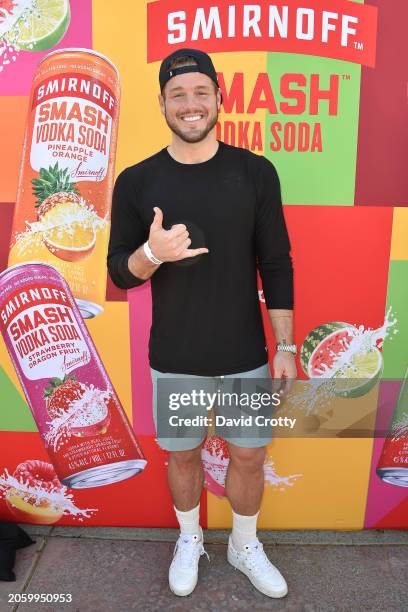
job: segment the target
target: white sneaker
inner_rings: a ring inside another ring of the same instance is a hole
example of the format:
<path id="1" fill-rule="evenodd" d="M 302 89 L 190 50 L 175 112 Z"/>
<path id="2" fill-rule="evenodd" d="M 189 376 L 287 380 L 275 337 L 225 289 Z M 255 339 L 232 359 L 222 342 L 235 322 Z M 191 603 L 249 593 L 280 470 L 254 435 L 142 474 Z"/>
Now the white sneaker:
<path id="1" fill-rule="evenodd" d="M 198 565 L 201 556 L 205 554 L 210 559 L 203 546 L 203 535 L 201 527 L 198 535 L 180 534 L 174 550 L 173 559 L 169 569 L 169 585 L 171 590 L 175 595 L 182 596 L 188 596 L 194 589 L 198 580 Z"/>
<path id="2" fill-rule="evenodd" d="M 244 547 L 243 551 L 236 550 L 233 544 L 231 535 L 230 534 L 228 545 L 228 562 L 246 575 L 254 586 L 261 592 L 269 597 L 278 598 L 284 597 L 288 593 L 287 583 L 277 568 L 270 562 L 263 549 L 263 545 L 257 538 Z"/>

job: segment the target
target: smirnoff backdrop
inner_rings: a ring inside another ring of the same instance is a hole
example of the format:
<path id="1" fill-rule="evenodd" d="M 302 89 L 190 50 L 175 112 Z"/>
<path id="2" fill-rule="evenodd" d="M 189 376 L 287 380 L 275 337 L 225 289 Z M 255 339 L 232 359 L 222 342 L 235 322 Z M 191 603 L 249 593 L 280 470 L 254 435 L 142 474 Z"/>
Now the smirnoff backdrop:
<path id="1" fill-rule="evenodd" d="M 49 32 L 27 40 L 30 20 L 41 8 L 36 2 L 0 1 L 0 163 L 0 270 L 36 257 L 58 268 L 77 298 L 91 295 L 95 316 L 82 322 L 63 280 L 54 283 L 34 269 L 30 297 L 39 301 L 38 309 L 26 304 L 15 286 L 8 298 L 0 289 L 2 331 L 11 330 L 11 343 L 24 362 L 24 372 L 15 369 L 4 342 L 0 340 L 0 519 L 47 524 L 90 525 L 177 526 L 166 484 L 166 453 L 157 447 L 151 413 L 151 388 L 147 351 L 151 312 L 150 284 L 127 292 L 115 288 L 105 274 L 106 211 L 95 203 L 103 190 L 108 194 L 115 174 L 164 147 L 170 138 L 157 103 L 159 61 L 176 48 L 193 47 L 212 53 L 224 97 L 217 130 L 218 139 L 268 157 L 278 169 L 295 270 L 295 340 L 301 349 L 298 366 L 303 383 L 333 366 L 333 355 L 351 346 L 343 374 L 363 379 L 330 403 L 304 402 L 304 389 L 293 395 L 293 412 L 312 436 L 276 439 L 268 448 L 260 527 L 270 529 L 408 528 L 408 388 L 401 383 L 407 370 L 408 282 L 407 76 L 403 60 L 408 54 L 406 27 L 408 9 L 404 0 L 363 2 L 346 0 L 303 0 L 211 2 L 207 0 L 164 0 L 114 3 L 86 0 L 63 0 Z M 203 525 L 210 528 L 229 527 L 231 514 L 223 491 L 229 453 L 222 440 L 211 436 L 202 451 L 207 484 L 201 504 Z M 41 64 L 45 79 L 31 91 L 40 61 L 51 51 L 70 48 L 92 49 L 106 56 L 119 70 L 121 91 L 116 165 L 114 152 L 119 96 L 110 68 L 93 68 L 92 89 L 77 62 L 62 70 L 63 60 Z M 85 211 L 89 224 L 71 227 L 75 247 L 62 245 L 44 229 L 45 217 L 64 208 Z M 80 346 L 80 358 L 70 360 L 66 378 L 58 378 L 55 361 L 43 359 L 39 345 L 31 358 L 29 338 L 47 338 L 49 332 L 60 347 Z M 48 453 L 39 431 L 48 419 L 64 419 L 54 405 L 68 411 L 89 398 L 97 416 L 48 433 Z M 85 486 L 82 476 L 66 474 L 110 459 L 124 476 L 91 475 Z M 31 390 L 35 421 L 21 385 Z M 383 478 L 389 467 L 398 469 L 398 478 Z M 56 456 L 60 440 L 64 441 L 65 460 Z M 31 329 L 35 322 L 46 326 L 38 337 Z M 92 365 L 92 384 L 80 382 Z M 393 436 L 386 443 L 384 437 L 393 417 Z M 267 341 L 273 355 L 274 341 L 266 324 Z M 88 158 L 94 159 L 95 173 L 85 170 Z M 121 405 L 134 430 L 125 428 Z M 378 428 L 383 436 L 358 435 Z M 265 323 L 267 318 L 260 285 L 259 295 Z M 335 436 L 319 435 L 324 424 Z M 77 128 L 83 150 L 75 149 Z M 82 248 L 81 262 L 71 259 Z M 34 231 L 44 234 L 35 244 Z M 87 313 L 86 301 L 82 300 L 81 313 Z"/>

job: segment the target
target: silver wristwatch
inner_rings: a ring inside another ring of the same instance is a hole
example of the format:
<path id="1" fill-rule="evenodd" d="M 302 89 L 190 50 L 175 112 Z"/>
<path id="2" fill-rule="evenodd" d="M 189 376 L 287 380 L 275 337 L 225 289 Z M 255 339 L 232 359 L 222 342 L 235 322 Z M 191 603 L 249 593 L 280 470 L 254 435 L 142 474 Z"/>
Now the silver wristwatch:
<path id="1" fill-rule="evenodd" d="M 297 345 L 295 344 L 277 343 L 276 348 L 277 351 L 288 352 L 289 352 L 295 355 L 297 354 Z"/>

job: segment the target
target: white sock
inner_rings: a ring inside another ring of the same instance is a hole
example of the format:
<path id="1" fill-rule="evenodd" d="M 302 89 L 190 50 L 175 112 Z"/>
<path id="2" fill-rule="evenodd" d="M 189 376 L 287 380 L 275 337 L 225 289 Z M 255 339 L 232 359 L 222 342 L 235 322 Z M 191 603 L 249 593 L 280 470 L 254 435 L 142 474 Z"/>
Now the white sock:
<path id="1" fill-rule="evenodd" d="M 174 505 L 174 508 L 178 522 L 179 522 L 181 534 L 187 534 L 196 535 L 200 534 L 199 516 L 200 503 L 196 507 L 188 511 L 179 511 Z"/>
<path id="2" fill-rule="evenodd" d="M 233 519 L 232 538 L 234 547 L 238 550 L 242 550 L 245 545 L 256 539 L 257 523 L 259 512 L 252 516 L 246 516 L 238 514 L 232 511 Z"/>

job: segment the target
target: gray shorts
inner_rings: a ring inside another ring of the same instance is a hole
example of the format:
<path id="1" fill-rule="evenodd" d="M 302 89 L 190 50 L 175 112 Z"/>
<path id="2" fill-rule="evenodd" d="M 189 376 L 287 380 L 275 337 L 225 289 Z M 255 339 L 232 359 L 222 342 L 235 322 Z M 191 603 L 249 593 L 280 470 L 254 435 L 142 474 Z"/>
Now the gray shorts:
<path id="1" fill-rule="evenodd" d="M 160 447 L 169 451 L 175 451 L 190 450 L 196 448 L 202 444 L 207 436 L 209 429 L 205 426 L 194 426 L 188 431 L 178 432 L 172 428 L 172 437 L 163 436 L 163 431 L 169 431 L 167 424 L 169 419 L 169 413 L 168 406 L 159 405 L 158 396 L 163 397 L 161 390 L 160 381 L 167 379 L 165 386 L 176 384 L 176 388 L 182 390 L 191 389 L 195 383 L 200 388 L 214 394 L 219 391 L 228 394 L 235 390 L 241 379 L 259 379 L 255 381 L 242 381 L 243 387 L 246 391 L 252 386 L 255 390 L 256 383 L 263 383 L 264 390 L 271 385 L 272 381 L 268 363 L 253 370 L 229 375 L 212 377 L 196 376 L 172 373 L 163 373 L 151 368 L 153 392 L 153 413 L 157 436 L 157 441 Z M 234 427 L 231 434 L 225 435 L 225 427 L 221 432 L 215 425 L 214 430 L 210 432 L 222 436 L 227 441 L 244 448 L 258 448 L 266 445 L 272 440 L 272 428 L 260 427 L 258 432 L 251 428 L 251 435 L 247 436 L 248 428 Z M 219 404 L 213 406 L 213 415 L 224 415 L 239 414 L 241 410 L 227 409 Z M 188 414 L 188 409 L 184 409 L 178 413 Z"/>

